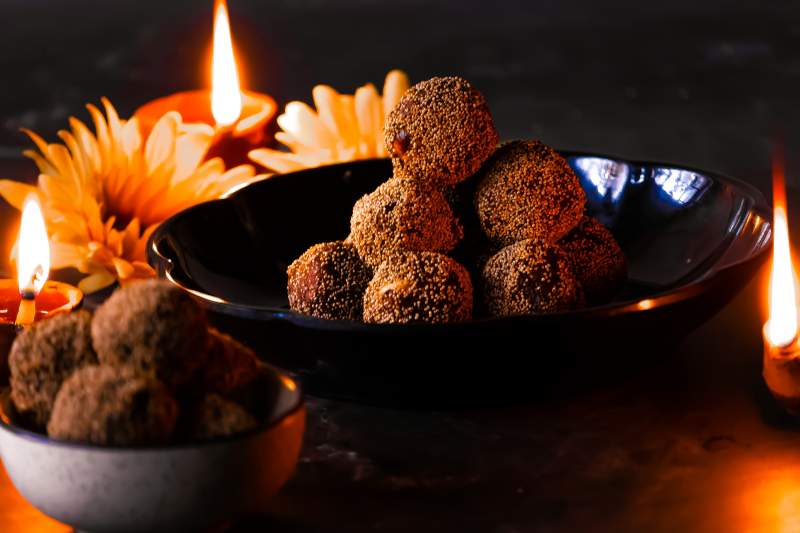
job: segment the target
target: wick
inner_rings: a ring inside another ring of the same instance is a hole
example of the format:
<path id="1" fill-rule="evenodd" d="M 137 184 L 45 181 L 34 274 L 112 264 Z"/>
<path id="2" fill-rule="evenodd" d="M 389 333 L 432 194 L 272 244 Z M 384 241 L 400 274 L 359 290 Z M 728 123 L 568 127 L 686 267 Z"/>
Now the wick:
<path id="1" fill-rule="evenodd" d="M 35 300 L 36 296 L 36 282 L 41 280 L 44 275 L 44 270 L 41 265 L 37 265 L 28 282 L 25 287 L 20 289 L 21 298 L 24 300 Z"/>
<path id="2" fill-rule="evenodd" d="M 24 300 L 35 300 L 36 296 L 36 294 L 35 289 L 34 289 L 30 287 L 23 289 L 20 294 L 21 294 L 21 298 Z"/>

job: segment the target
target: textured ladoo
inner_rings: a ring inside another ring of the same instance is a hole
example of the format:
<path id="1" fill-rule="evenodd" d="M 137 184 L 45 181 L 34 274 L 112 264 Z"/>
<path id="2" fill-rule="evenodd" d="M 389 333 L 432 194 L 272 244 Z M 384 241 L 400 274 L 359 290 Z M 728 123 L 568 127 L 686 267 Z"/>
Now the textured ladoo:
<path id="1" fill-rule="evenodd" d="M 88 312 L 81 311 L 73 313 L 62 314 L 34 324 L 22 332 L 16 339 L 12 347 L 9 358 L 12 391 L 11 397 L 16 409 L 26 422 L 38 429 L 43 429 L 49 420 L 56 396 L 63 382 L 75 371 L 85 366 L 97 363 L 97 357 L 92 347 L 90 328 L 91 318 Z"/>
<path id="2" fill-rule="evenodd" d="M 607 302 L 623 286 L 627 273 L 625 256 L 609 230 L 595 219 L 585 216 L 574 229 L 559 241 L 559 245 L 568 255 L 572 264 L 573 270 L 584 290 L 587 302 L 591 304 L 598 304 Z"/>
<path id="3" fill-rule="evenodd" d="M 290 307 L 297 312 L 325 319 L 359 320 L 362 314 L 363 294 L 372 275 L 371 270 L 359 256 L 355 247 L 352 243 L 337 241 L 314 245 L 288 267 L 288 296 Z"/>
<path id="4" fill-rule="evenodd" d="M 257 420 L 241 406 L 216 394 L 209 394 L 203 398 L 195 408 L 192 424 L 191 437 L 197 440 L 205 440 L 234 434 L 254 429 L 257 425 Z"/>
<path id="5" fill-rule="evenodd" d="M 469 274 L 464 267 L 454 260 L 444 255 L 431 252 L 401 252 L 390 257 L 379 267 L 366 292 L 364 304 L 364 321 L 374 323 L 443 323 L 463 321 L 472 318 L 473 290 Z"/>
<path id="6" fill-rule="evenodd" d="M 355 204 L 351 220 L 351 232 L 350 237 L 363 260 L 373 268 L 378 267 L 382 261 L 397 251 L 426 251 L 446 253 L 453 249 L 463 235 L 463 230 L 442 193 L 413 180 L 394 178 L 382 184 L 373 192 L 363 197 Z"/>
<path id="7" fill-rule="evenodd" d="M 554 243 L 577 225 L 583 215 L 585 200 L 585 194 L 576 176 L 564 158 L 540 141 L 513 141 L 500 147 L 480 172 L 474 201 L 482 229 L 493 242 L 505 246 L 526 239 L 538 239 Z"/>
<path id="8" fill-rule="evenodd" d="M 239 387 L 252 381 L 260 374 L 262 364 L 255 352 L 235 339 L 212 328 L 209 332 L 209 344 L 207 362 L 198 371 L 198 376 L 194 381 L 195 386 L 205 391 L 223 394 L 227 394 Z"/>
<path id="9" fill-rule="evenodd" d="M 208 325 L 204 310 L 185 291 L 166 281 L 160 280 L 148 280 L 131 284 L 116 291 L 96 312 L 91 328 L 93 341 L 100 363 L 112 366 L 131 366 L 141 372 L 152 374 L 168 386 L 174 388 L 184 385 L 204 363 L 208 345 L 207 329 Z"/>
<path id="10" fill-rule="evenodd" d="M 56 398 L 51 419 L 48 425 L 48 434 L 52 437 L 71 441 L 103 445 L 131 446 L 136 445 L 161 444 L 169 440 L 174 430 L 178 413 L 177 404 L 164 385 L 151 376 L 142 375 L 131 368 L 119 368 L 92 365 L 75 372 L 63 385 Z"/>
<path id="11" fill-rule="evenodd" d="M 475 173 L 497 147 L 498 137 L 489 108 L 482 94 L 461 77 L 437 77 L 414 85 L 408 90 L 387 118 L 385 129 L 385 143 L 393 161 L 395 176 L 410 177 L 438 187 L 453 185 L 466 179 Z"/>
<path id="12" fill-rule="evenodd" d="M 525 240 L 506 247 L 489 259 L 482 271 L 482 284 L 485 308 L 493 316 L 509 316 L 561 312 L 575 309 L 583 305 L 583 295 L 581 287 L 573 271 L 568 255 L 556 245 L 552 245 L 544 241 Z"/>

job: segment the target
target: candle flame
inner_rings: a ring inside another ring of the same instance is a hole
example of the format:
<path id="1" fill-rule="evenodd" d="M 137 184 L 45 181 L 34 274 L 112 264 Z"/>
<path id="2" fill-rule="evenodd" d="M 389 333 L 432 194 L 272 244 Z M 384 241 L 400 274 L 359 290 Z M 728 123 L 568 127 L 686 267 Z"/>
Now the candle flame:
<path id="1" fill-rule="evenodd" d="M 50 245 L 43 215 L 38 202 L 35 196 L 31 196 L 26 199 L 23 209 L 17 249 L 17 258 L 18 286 L 20 291 L 32 289 L 38 294 L 48 277 L 50 268 Z"/>
<path id="2" fill-rule="evenodd" d="M 766 325 L 765 332 L 768 339 L 773 345 L 784 347 L 792 343 L 797 336 L 798 324 L 798 317 L 796 293 L 796 275 L 792 262 L 788 230 L 784 176 L 781 157 L 777 157 L 775 162 L 774 175 L 774 208 L 773 241 L 773 257 L 769 291 L 769 320 Z"/>
<path id="3" fill-rule="evenodd" d="M 228 13 L 225 0 L 219 0 L 215 6 L 212 71 L 211 107 L 213 116 L 218 125 L 227 126 L 236 122 L 241 114 L 242 106 L 242 97 L 239 84 L 239 79 L 233 47 Z"/>

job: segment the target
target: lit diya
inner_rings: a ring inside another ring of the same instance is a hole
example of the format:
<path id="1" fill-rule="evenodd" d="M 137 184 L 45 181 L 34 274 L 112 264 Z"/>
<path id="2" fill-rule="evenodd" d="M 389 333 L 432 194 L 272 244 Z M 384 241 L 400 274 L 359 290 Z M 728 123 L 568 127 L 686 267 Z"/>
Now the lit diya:
<path id="1" fill-rule="evenodd" d="M 219 0 L 215 7 L 211 89 L 181 92 L 153 100 L 139 108 L 134 115 L 139 120 L 142 132 L 145 137 L 160 118 L 169 111 L 178 111 L 186 123 L 207 127 L 209 136 L 214 136 L 205 158 L 222 157 L 228 168 L 242 164 L 252 164 L 247 155 L 251 149 L 271 145 L 274 132 L 277 106 L 273 98 L 266 94 L 241 90 L 233 46 L 227 9 L 225 1 Z"/>
<path id="2" fill-rule="evenodd" d="M 48 280 L 50 265 L 50 247 L 44 221 L 38 202 L 33 196 L 26 201 L 23 211 L 17 247 L 17 280 L 7 279 L 0 279 L 0 323 L 24 326 L 41 319 L 71 310 L 80 304 L 83 298 L 82 292 L 75 287 L 64 283 Z"/>
<path id="3" fill-rule="evenodd" d="M 6 357 L 17 332 L 17 328 L 74 309 L 82 302 L 83 294 L 78 288 L 64 283 L 48 280 L 50 264 L 50 247 L 44 221 L 38 202 L 34 197 L 29 197 L 24 206 L 17 247 L 17 279 L 0 279 L 0 381 L 5 381 L 7 373 Z"/>
<path id="4" fill-rule="evenodd" d="M 773 174 L 774 218 L 773 256 L 769 290 L 769 318 L 763 329 L 764 348 L 763 375 L 770 392 L 786 411 L 794 415 L 800 415 L 800 345 L 798 341 L 798 318 L 796 284 L 796 273 L 793 266 L 789 241 L 787 218 L 787 206 L 784 179 L 783 163 L 780 157 L 776 157 Z"/>

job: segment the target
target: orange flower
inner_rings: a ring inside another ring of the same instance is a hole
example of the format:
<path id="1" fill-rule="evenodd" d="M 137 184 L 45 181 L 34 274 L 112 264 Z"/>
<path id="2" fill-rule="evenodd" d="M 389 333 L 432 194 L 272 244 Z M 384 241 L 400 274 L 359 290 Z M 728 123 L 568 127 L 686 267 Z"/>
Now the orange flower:
<path id="1" fill-rule="evenodd" d="M 379 95 L 374 85 L 368 84 L 359 88 L 354 95 L 344 95 L 325 85 L 317 85 L 312 92 L 316 112 L 305 103 L 294 101 L 287 104 L 284 113 L 276 119 L 281 130 L 274 137 L 288 148 L 289 152 L 260 147 L 249 152 L 250 159 L 267 168 L 279 172 L 288 172 L 305 168 L 353 160 L 387 156 L 383 133 L 385 117 L 398 102 L 409 86 L 408 76 L 398 69 L 387 73 L 383 89 L 383 96 Z"/>
<path id="2" fill-rule="evenodd" d="M 51 242 L 52 269 L 72 267 L 87 275 L 78 285 L 86 293 L 97 291 L 114 283 L 153 276 L 156 272 L 146 263 L 145 248 L 148 238 L 160 223 L 170 216 L 192 205 L 219 197 L 229 190 L 264 177 L 255 175 L 254 168 L 246 164 L 226 171 L 223 161 L 218 158 L 203 162 L 203 157 L 215 135 L 211 126 L 184 123 L 177 112 L 168 112 L 155 125 L 146 140 L 142 139 L 137 119 L 122 120 L 108 100 L 103 98 L 104 115 L 95 105 L 87 105 L 94 124 L 94 133 L 82 122 L 74 118 L 69 119 L 71 130 L 61 130 L 58 135 L 64 143 L 49 144 L 34 132 L 26 131 L 39 150 L 26 150 L 24 154 L 34 160 L 40 171 L 37 185 L 33 186 L 10 180 L 0 180 L 0 195 L 19 210 L 29 193 L 37 194 L 45 217 Z"/>

